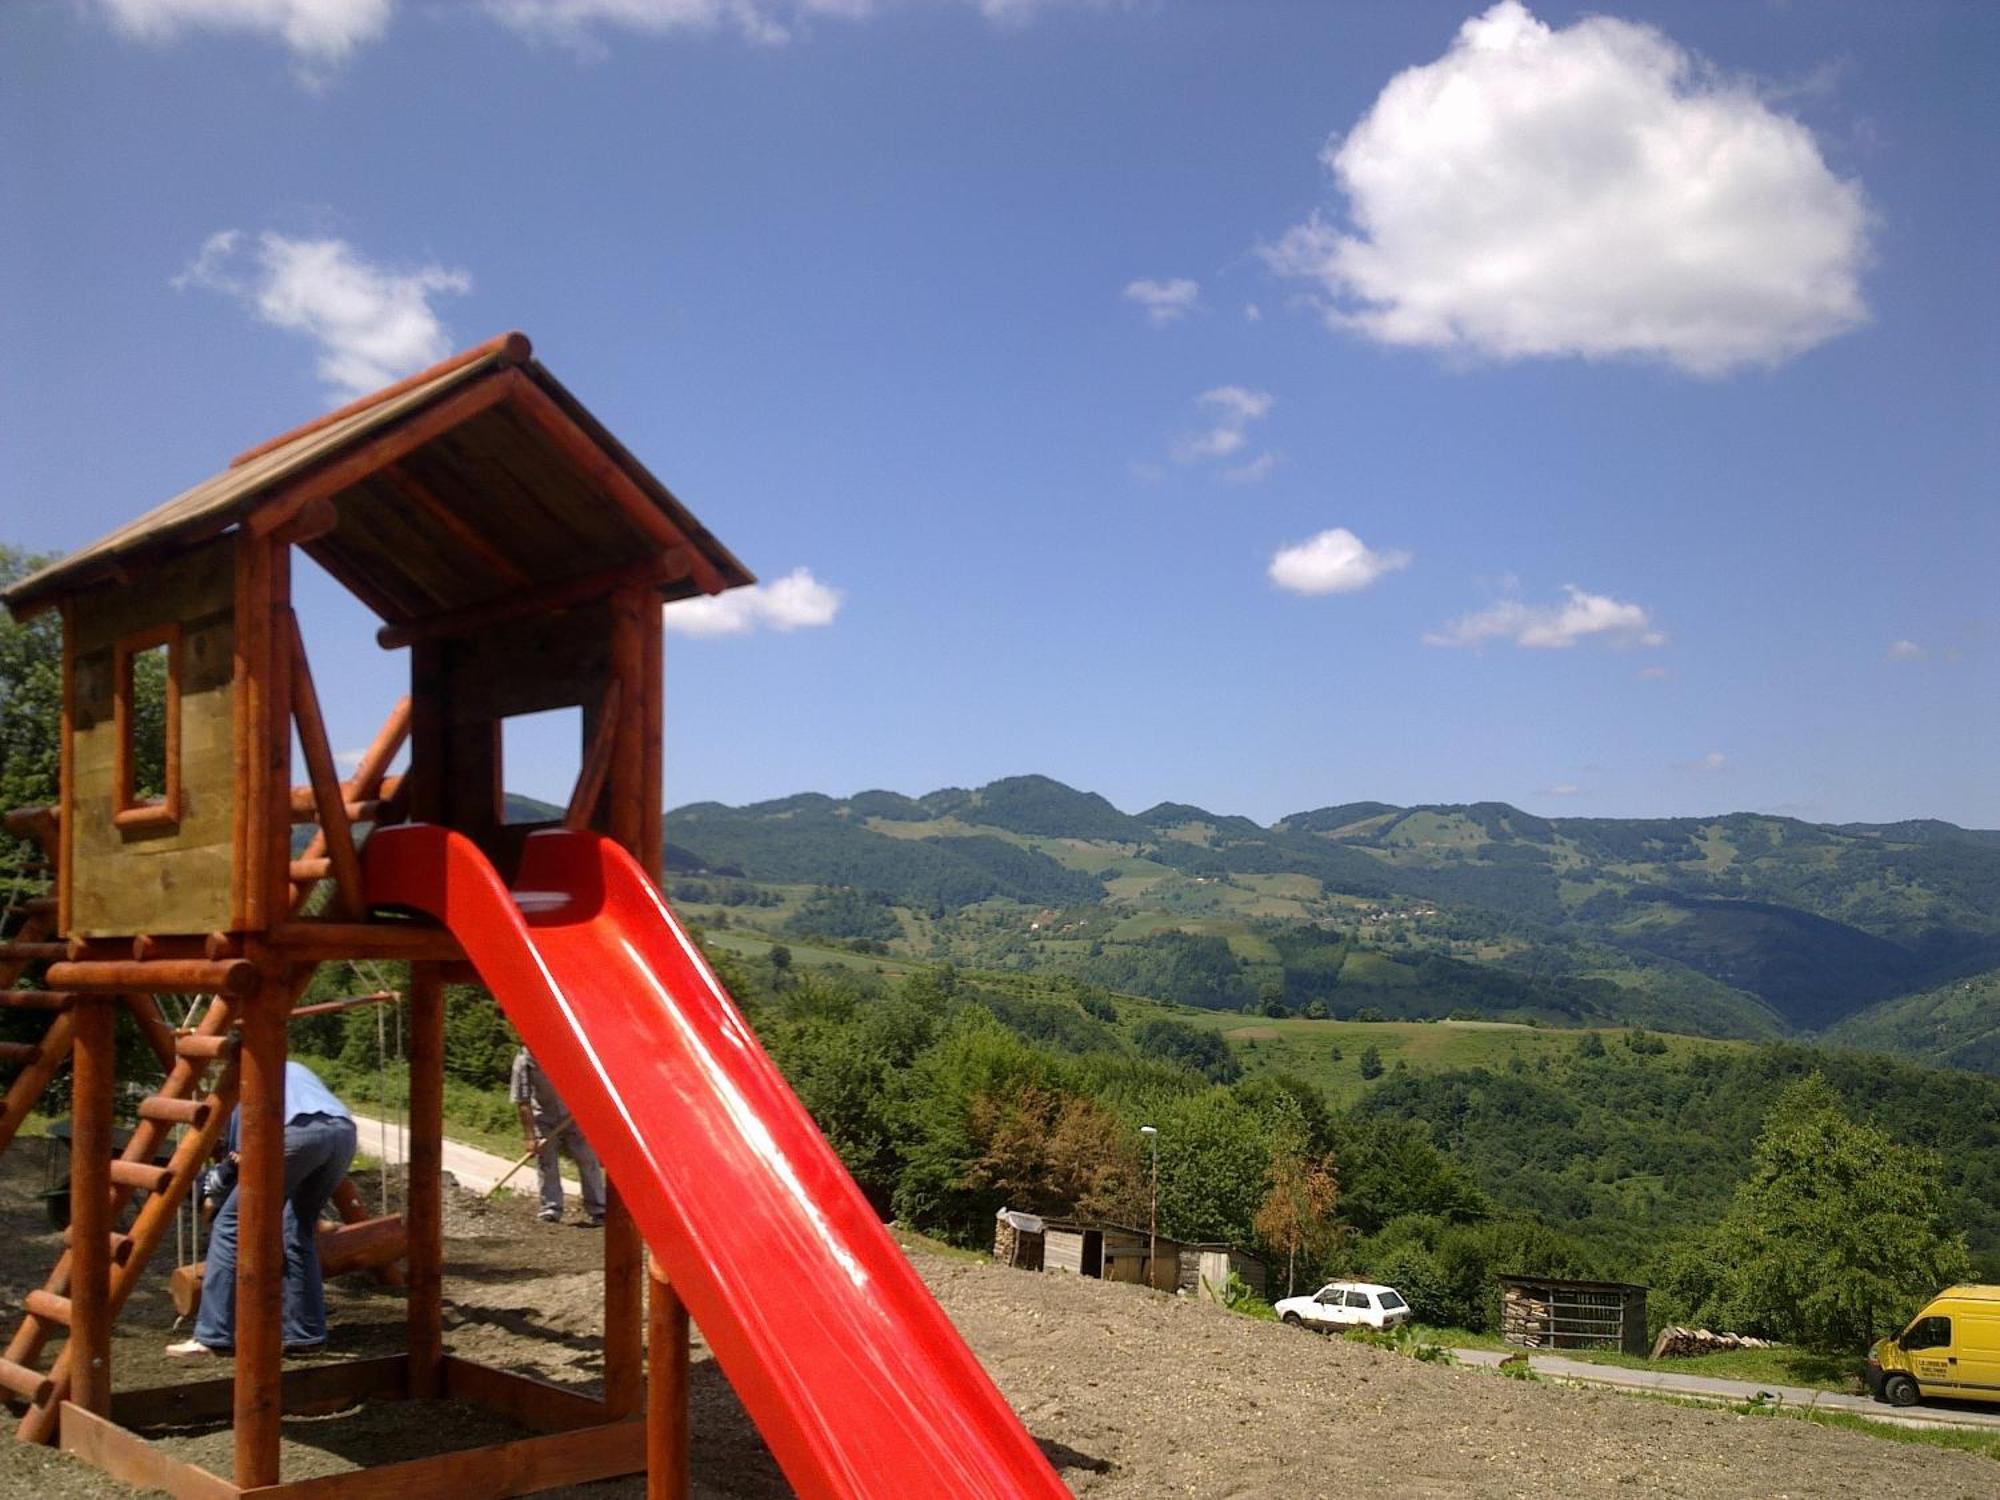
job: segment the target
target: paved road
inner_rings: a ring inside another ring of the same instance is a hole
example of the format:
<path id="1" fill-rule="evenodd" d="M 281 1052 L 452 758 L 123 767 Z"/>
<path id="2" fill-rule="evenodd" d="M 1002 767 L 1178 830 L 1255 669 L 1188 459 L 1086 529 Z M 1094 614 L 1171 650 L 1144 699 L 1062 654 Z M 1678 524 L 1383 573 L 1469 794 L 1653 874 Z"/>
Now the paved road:
<path id="1" fill-rule="evenodd" d="M 447 1138 L 443 1145 L 443 1166 L 467 1192 L 484 1193 L 504 1177 L 514 1165 L 513 1160 Z M 385 1121 L 354 1110 L 360 1152 L 396 1166 L 407 1160 L 408 1141 L 406 1129 L 394 1121 Z M 536 1181 L 534 1164 L 530 1162 L 508 1181 L 509 1190 L 533 1193 Z M 573 1197 L 581 1193 L 577 1180 L 566 1171 L 563 1181 L 566 1195 Z"/>
<path id="2" fill-rule="evenodd" d="M 1913 1408 L 1892 1408 L 1864 1396 L 1848 1395 L 1803 1387 L 1746 1382 L 1682 1372 L 1631 1369 L 1564 1358 L 1556 1355 L 1532 1354 L 1529 1367 L 1544 1378 L 1634 1392 L 1668 1395 L 1717 1403 L 1742 1403 L 1762 1396 L 1779 1399 L 1786 1408 L 1836 1411 L 1899 1425 L 2000 1430 L 2000 1407 L 1989 1408 L 1970 1403 L 1928 1404 Z M 1494 1350 L 1458 1349 L 1453 1351 L 1462 1364 L 1496 1366 L 1508 1355 Z"/>

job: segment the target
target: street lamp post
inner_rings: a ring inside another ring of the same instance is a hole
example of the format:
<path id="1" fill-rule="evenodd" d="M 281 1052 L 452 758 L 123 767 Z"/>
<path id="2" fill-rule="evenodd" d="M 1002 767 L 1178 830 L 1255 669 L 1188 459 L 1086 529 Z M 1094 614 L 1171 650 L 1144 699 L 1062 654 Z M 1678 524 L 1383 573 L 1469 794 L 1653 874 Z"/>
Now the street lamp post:
<path id="1" fill-rule="evenodd" d="M 1147 1271 L 1149 1284 L 1156 1278 L 1157 1252 L 1158 1129 L 1150 1125 L 1142 1125 L 1139 1132 L 1150 1142 L 1151 1157 L 1149 1219 L 1149 1251 Z"/>

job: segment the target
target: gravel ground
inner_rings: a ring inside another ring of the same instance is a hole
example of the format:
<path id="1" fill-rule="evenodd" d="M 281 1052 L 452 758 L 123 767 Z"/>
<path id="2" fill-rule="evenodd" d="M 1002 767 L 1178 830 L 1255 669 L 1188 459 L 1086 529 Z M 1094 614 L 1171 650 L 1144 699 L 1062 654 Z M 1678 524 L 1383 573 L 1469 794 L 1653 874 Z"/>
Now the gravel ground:
<path id="1" fill-rule="evenodd" d="M 1987 1500 L 2000 1491 L 2000 1464 L 1984 1458 L 1775 1420 L 1684 1408 L 1613 1394 L 1516 1383 L 1485 1372 L 1429 1366 L 1134 1288 L 1016 1271 L 958 1257 L 917 1252 L 920 1270 L 1073 1489 L 1091 1500 L 1339 1496 L 1480 1497 L 1872 1497 L 1894 1488 L 1941 1500 Z M 589 1389 L 601 1373 L 597 1331 L 599 1237 L 585 1229 L 538 1225 L 526 1200 L 481 1201 L 455 1194 L 446 1216 L 448 1347 L 465 1356 Z M 505 1439 L 516 1432 L 484 1412 L 445 1403 L 377 1403 L 345 1414 L 286 1423 L 284 1470 L 288 1479 Z M 699 1496 L 770 1500 L 790 1494 L 719 1371 L 697 1342 L 692 1383 L 695 1489 Z M 0 1158 L 0 1297 L 10 1304 L 44 1277 L 59 1244 L 41 1217 L 33 1142 Z M 179 1383 L 192 1373 L 158 1356 L 172 1334 L 162 1265 L 128 1306 L 113 1353 L 119 1388 Z M 0 1440 L 0 1495 L 87 1500 L 132 1492 L 58 1454 Z M 400 1345 L 400 1299 L 359 1277 L 332 1287 L 336 1356 L 390 1352 Z M 159 1434 L 164 1447 L 226 1472 L 231 1435 L 218 1427 Z M 620 1500 L 643 1493 L 636 1479 L 554 1493 Z"/>

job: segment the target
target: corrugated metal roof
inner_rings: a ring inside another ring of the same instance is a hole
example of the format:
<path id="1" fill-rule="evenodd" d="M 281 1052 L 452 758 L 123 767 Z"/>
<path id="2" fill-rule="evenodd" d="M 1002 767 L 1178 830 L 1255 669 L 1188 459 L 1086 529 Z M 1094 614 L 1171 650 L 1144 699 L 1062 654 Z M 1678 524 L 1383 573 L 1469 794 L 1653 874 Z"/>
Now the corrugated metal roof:
<path id="1" fill-rule="evenodd" d="M 440 365 L 246 453 L 236 463 L 104 537 L 15 584 L 0 597 L 14 614 L 32 613 L 75 591 L 117 576 L 129 564 L 173 552 L 240 524 L 266 500 L 277 499 L 286 483 L 343 454 L 372 435 L 505 366 L 523 365 L 523 373 L 561 406 L 619 468 L 623 469 L 715 568 L 728 588 L 752 581 L 752 575 L 530 355 L 528 341 L 518 334 L 503 336 Z"/>

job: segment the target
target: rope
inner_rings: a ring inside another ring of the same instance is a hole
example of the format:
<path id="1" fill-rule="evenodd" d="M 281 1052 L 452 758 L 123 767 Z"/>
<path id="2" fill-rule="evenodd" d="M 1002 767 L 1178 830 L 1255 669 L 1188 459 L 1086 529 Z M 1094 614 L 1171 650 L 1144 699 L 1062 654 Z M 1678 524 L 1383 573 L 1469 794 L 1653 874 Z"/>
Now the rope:
<path id="1" fill-rule="evenodd" d="M 390 1211 L 390 1198 L 388 1162 L 387 1084 L 386 1006 L 376 1006 L 375 1010 L 377 1023 L 378 1063 L 378 1099 L 383 1106 L 378 1122 L 379 1147 L 378 1154 L 380 1211 L 386 1217 Z"/>
<path id="2" fill-rule="evenodd" d="M 386 1005 L 377 1008 L 378 1091 L 378 1147 L 380 1212 L 385 1216 L 391 1213 L 390 1160 L 390 1098 L 387 1084 L 389 1056 Z M 357 960 L 354 966 L 377 991 L 395 993 L 395 1038 L 398 1061 L 406 1061 L 403 1048 L 403 990 L 388 983 L 374 960 Z M 407 1086 L 404 1095 L 395 1105 L 395 1125 L 407 1155 Z M 408 1187 L 406 1170 L 403 1188 L 403 1211 L 407 1213 Z"/>

